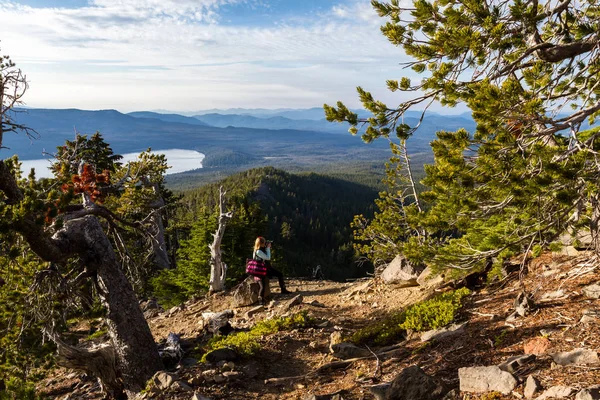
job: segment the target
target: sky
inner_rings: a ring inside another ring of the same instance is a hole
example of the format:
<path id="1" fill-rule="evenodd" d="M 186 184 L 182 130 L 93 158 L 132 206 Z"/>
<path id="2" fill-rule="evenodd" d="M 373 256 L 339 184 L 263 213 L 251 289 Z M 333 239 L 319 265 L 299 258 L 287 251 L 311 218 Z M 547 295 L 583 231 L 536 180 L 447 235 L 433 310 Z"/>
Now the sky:
<path id="1" fill-rule="evenodd" d="M 215 108 L 309 108 L 342 101 L 352 108 L 360 105 L 354 88 L 361 86 L 392 106 L 402 101 L 404 95 L 388 92 L 385 83 L 387 79 L 398 79 L 412 73 L 399 64 L 408 60 L 401 49 L 389 43 L 378 28 L 386 22 L 373 11 L 369 0 L 38 0 L 0 1 L 0 48 L 2 53 L 10 55 L 27 76 L 30 86 L 24 100 L 31 107 L 97 109 L 116 109 L 123 112 L 160 109 L 186 112 Z"/>

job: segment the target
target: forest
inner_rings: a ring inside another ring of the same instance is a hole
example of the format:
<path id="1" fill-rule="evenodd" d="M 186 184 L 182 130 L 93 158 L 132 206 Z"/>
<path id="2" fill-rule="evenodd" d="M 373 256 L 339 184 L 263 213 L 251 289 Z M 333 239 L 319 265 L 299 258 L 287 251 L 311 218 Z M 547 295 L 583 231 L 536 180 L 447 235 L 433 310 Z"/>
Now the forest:
<path id="1" fill-rule="evenodd" d="M 485 285 L 504 284 L 512 275 L 516 313 L 526 317 L 536 298 L 536 281 L 526 277 L 529 261 L 547 251 L 561 249 L 563 235 L 578 237 L 584 231 L 592 238 L 590 248 L 597 252 L 600 181 L 598 164 L 600 99 L 600 45 L 599 6 L 594 2 L 415 1 L 408 9 L 401 1 L 371 1 L 383 21 L 382 34 L 411 57 L 409 76 L 387 82 L 388 90 L 405 95 L 399 106 L 389 106 L 361 87 L 357 89 L 362 106 L 372 115 L 366 119 L 341 102 L 323 107 L 328 121 L 345 123 L 366 142 L 389 143 L 390 154 L 380 186 L 371 175 L 349 174 L 335 167 L 332 173 L 292 173 L 271 167 L 246 170 L 201 187 L 174 191 L 165 181 L 166 158 L 142 151 L 136 161 L 124 165 L 101 133 L 77 136 L 56 149 L 52 179 L 36 179 L 35 174 L 22 175 L 17 157 L 2 158 L 0 170 L 0 399 L 37 398 L 34 383 L 58 365 L 85 371 L 97 378 L 107 398 L 130 398 L 143 391 L 164 362 L 139 302 L 152 300 L 167 308 L 213 293 L 215 267 L 227 264 L 225 286 L 231 288 L 245 278 L 244 264 L 258 235 L 273 239 L 273 263 L 289 277 L 306 277 L 320 264 L 328 281 L 367 276 L 399 256 L 412 265 L 425 268 L 457 285 L 474 275 Z M 423 315 L 449 323 L 470 291 L 461 290 L 425 300 L 421 305 L 388 314 L 380 326 L 353 331 L 356 342 L 379 335 L 396 340 L 408 339 L 407 331 L 438 327 L 422 321 Z M 0 90 L 1 108 L 0 151 L 5 137 L 36 138 L 37 132 L 15 118 L 29 87 L 24 73 L 4 54 L 0 61 Z M 412 156 L 411 144 L 418 135 L 427 110 L 434 102 L 446 107 L 467 105 L 477 125 L 474 129 L 439 130 L 430 144 L 434 159 L 421 168 Z M 106 340 L 99 346 L 87 349 L 69 329 L 81 320 L 101 318 L 101 332 Z M 244 331 L 247 341 L 278 331 L 311 323 L 304 313 Z M 236 149 L 207 159 L 210 165 L 232 164 L 241 169 L 252 159 Z M 203 345 L 201 358 L 226 339 L 217 337 Z M 422 109 L 422 119 L 403 120 L 404 113 Z M 505 333 L 488 341 L 500 347 Z M 243 348 L 234 336 L 228 348 Z M 433 308 L 449 318 L 429 314 Z M 366 358 L 380 356 L 369 348 Z M 412 355 L 428 350 L 420 346 Z"/>

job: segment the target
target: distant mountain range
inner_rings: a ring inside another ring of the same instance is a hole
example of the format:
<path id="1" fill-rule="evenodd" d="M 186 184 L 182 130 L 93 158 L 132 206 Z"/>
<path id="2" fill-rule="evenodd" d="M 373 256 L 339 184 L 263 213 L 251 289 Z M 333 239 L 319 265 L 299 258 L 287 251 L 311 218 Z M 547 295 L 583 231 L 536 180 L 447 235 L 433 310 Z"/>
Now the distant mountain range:
<path id="1" fill-rule="evenodd" d="M 322 109 L 272 111 L 270 117 L 265 110 L 262 119 L 254 115 L 210 113 L 193 117 L 176 114 L 165 114 L 144 111 L 124 114 L 114 110 L 89 111 L 74 109 L 29 109 L 20 109 L 14 116 L 16 121 L 38 131 L 39 138 L 30 141 L 21 134 L 5 134 L 3 145 L 9 149 L 0 149 L 0 159 L 16 154 L 23 160 L 38 159 L 45 153 L 53 153 L 57 147 L 74 138 L 76 131 L 86 135 L 100 131 L 116 153 L 138 152 L 151 148 L 155 150 L 178 149 L 197 150 L 207 155 L 205 167 L 213 162 L 215 167 L 226 168 L 228 164 L 238 167 L 242 164 L 252 166 L 323 163 L 344 160 L 381 160 L 389 157 L 388 141 L 381 140 L 366 146 L 360 139 L 347 133 L 348 126 L 330 123 L 322 119 L 299 118 L 316 116 Z M 441 129 L 452 130 L 464 127 L 471 131 L 475 126 L 472 119 L 461 116 L 445 116 L 428 112 L 419 131 L 410 141 L 410 153 L 430 154 L 430 141 L 435 138 L 435 132 Z M 418 113 L 406 116 L 407 123 L 416 123 Z M 257 114 L 257 110 L 247 110 Z"/>

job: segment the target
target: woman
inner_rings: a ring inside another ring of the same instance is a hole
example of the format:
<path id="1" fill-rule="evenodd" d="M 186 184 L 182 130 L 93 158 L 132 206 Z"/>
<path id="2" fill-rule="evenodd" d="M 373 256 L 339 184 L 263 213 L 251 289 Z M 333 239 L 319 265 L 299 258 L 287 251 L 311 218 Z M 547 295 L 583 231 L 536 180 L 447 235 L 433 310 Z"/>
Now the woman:
<path id="1" fill-rule="evenodd" d="M 255 242 L 253 255 L 253 259 L 264 261 L 267 269 L 267 273 L 265 276 L 261 276 L 259 297 L 261 301 L 264 301 L 264 294 L 270 278 L 277 277 L 278 279 L 282 294 L 291 293 L 286 288 L 282 272 L 272 268 L 270 261 L 271 257 L 271 242 L 267 242 L 263 237 L 258 237 Z"/>

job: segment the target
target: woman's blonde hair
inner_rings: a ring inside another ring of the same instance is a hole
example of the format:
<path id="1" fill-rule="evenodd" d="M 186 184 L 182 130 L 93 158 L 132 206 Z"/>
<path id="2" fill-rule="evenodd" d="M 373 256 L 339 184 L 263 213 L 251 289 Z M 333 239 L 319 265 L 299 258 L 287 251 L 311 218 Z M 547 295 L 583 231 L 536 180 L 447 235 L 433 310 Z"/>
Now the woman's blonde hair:
<path id="1" fill-rule="evenodd" d="M 266 245 L 266 239 L 265 241 L 264 237 L 257 237 L 256 241 L 255 242 L 254 249 L 255 251 L 260 249 L 261 247 L 265 247 Z"/>

